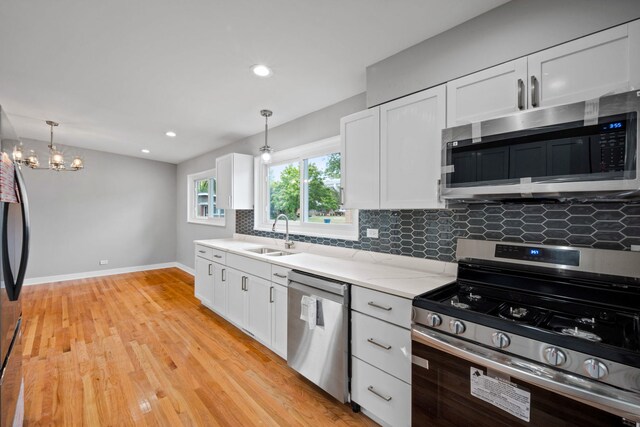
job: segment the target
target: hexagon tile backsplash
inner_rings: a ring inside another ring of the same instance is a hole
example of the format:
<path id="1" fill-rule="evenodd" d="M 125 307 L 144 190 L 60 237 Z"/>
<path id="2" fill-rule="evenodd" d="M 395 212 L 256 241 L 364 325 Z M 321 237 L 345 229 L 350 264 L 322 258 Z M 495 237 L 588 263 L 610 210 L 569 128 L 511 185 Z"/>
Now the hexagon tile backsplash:
<path id="1" fill-rule="evenodd" d="M 640 204 L 606 202 L 587 204 L 554 203 L 542 204 L 474 204 L 464 208 L 445 210 L 359 210 L 359 241 L 292 235 L 290 239 L 305 242 L 447 261 L 454 261 L 457 236 L 475 239 L 593 247 L 606 249 L 629 250 L 631 245 L 640 245 Z M 253 230 L 253 210 L 236 211 L 236 233 L 268 237 L 279 237 L 283 234 Z M 379 239 L 366 238 L 366 228 L 379 228 Z"/>

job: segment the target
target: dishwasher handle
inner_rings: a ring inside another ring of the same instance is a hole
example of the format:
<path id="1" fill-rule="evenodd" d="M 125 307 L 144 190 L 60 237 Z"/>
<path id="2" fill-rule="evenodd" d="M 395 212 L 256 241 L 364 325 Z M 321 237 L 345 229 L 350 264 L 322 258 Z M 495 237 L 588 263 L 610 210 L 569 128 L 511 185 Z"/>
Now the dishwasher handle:
<path id="1" fill-rule="evenodd" d="M 337 296 L 344 297 L 347 289 L 347 284 L 332 280 L 306 274 L 295 271 L 291 271 L 288 275 L 290 281 L 289 286 L 297 284 L 301 285 L 305 287 L 317 289 Z"/>

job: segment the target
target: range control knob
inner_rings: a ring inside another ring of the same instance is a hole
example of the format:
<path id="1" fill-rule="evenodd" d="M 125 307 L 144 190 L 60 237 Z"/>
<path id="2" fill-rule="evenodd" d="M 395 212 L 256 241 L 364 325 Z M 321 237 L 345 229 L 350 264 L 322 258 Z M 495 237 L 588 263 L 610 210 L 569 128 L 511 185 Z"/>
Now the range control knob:
<path id="1" fill-rule="evenodd" d="M 442 318 L 437 314 L 433 313 L 429 313 L 427 316 L 427 322 L 428 326 L 435 327 L 439 327 L 442 323 Z"/>
<path id="2" fill-rule="evenodd" d="M 458 320 L 451 320 L 449 324 L 450 331 L 457 335 L 459 335 L 465 332 L 466 328 L 465 324 L 462 321 Z"/>
<path id="3" fill-rule="evenodd" d="M 492 335 L 492 342 L 495 347 L 502 349 L 507 348 L 510 344 L 510 340 L 509 336 L 502 332 L 494 332 Z"/>
<path id="4" fill-rule="evenodd" d="M 600 379 L 608 375 L 608 369 L 605 364 L 601 362 L 596 359 L 589 359 L 584 362 L 584 368 L 588 375 L 596 379 Z"/>
<path id="5" fill-rule="evenodd" d="M 554 347 L 549 347 L 544 350 L 544 357 L 549 364 L 553 366 L 562 366 L 566 361 L 566 356 L 564 352 Z"/>

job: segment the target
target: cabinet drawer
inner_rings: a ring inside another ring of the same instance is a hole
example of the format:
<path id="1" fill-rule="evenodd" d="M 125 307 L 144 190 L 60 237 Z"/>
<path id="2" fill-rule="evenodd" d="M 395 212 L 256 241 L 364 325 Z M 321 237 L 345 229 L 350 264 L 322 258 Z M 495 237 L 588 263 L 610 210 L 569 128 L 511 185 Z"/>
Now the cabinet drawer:
<path id="1" fill-rule="evenodd" d="M 196 245 L 195 250 L 196 255 L 202 258 L 204 258 L 221 264 L 225 264 L 226 258 L 226 252 L 216 249 L 201 245 Z"/>
<path id="2" fill-rule="evenodd" d="M 288 286 L 288 281 L 287 276 L 291 269 L 276 265 L 271 265 L 271 280 L 275 283 L 277 283 L 284 286 Z"/>
<path id="3" fill-rule="evenodd" d="M 212 261 L 213 259 L 213 249 L 205 246 L 199 245 L 195 245 L 195 252 L 196 256 Z"/>
<path id="4" fill-rule="evenodd" d="M 411 386 L 355 357 L 352 357 L 352 400 L 360 405 L 379 419 L 392 426 L 409 426 L 411 419 Z"/>
<path id="5" fill-rule="evenodd" d="M 351 307 L 355 310 L 389 322 L 405 328 L 410 329 L 411 324 L 412 302 L 410 299 L 399 297 L 392 295 L 356 286 L 352 286 L 352 296 Z"/>
<path id="6" fill-rule="evenodd" d="M 254 260 L 254 259 L 230 253 L 226 254 L 226 265 L 246 273 L 266 279 L 271 281 L 271 264 L 264 261 Z"/>
<path id="7" fill-rule="evenodd" d="M 352 312 L 352 354 L 374 366 L 406 382 L 411 384 L 411 340 L 410 331 L 369 316 L 356 312 Z"/>

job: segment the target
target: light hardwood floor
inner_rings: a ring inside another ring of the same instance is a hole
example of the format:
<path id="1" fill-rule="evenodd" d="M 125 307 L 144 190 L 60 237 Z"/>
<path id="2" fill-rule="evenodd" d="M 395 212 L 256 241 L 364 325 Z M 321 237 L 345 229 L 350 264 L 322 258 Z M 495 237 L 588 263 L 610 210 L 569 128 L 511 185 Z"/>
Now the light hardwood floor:
<path id="1" fill-rule="evenodd" d="M 340 404 L 289 368 L 285 361 L 201 305 L 193 296 L 193 278 L 177 268 L 159 270 L 27 287 L 23 289 L 24 334 L 23 339 L 24 372 L 26 393 L 25 425 L 93 426 L 160 425 L 169 426 L 192 425 L 206 426 L 295 425 L 375 425 L 363 415 L 352 413 L 349 406 Z"/>

